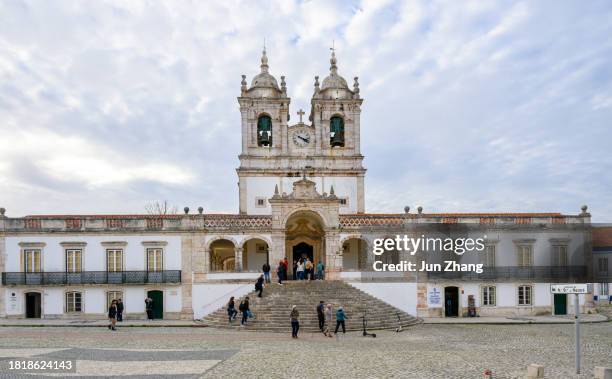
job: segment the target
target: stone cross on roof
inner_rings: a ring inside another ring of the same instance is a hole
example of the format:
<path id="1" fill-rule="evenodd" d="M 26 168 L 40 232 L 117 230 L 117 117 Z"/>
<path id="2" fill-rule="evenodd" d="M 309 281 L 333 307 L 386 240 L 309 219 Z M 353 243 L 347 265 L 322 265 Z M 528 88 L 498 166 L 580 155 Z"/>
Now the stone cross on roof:
<path id="1" fill-rule="evenodd" d="M 303 123 L 302 118 L 305 113 L 301 108 L 297 113 L 298 114 L 300 118 L 299 122 L 300 124 Z"/>

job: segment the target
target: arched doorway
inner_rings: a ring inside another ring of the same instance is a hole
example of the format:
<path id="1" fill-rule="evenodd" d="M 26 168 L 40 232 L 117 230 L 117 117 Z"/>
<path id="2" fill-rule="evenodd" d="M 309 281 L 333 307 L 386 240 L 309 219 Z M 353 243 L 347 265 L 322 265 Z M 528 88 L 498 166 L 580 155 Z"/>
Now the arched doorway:
<path id="1" fill-rule="evenodd" d="M 267 242 L 261 238 L 250 238 L 243 242 L 242 247 L 242 261 L 243 271 L 252 272 L 261 272 L 264 264 L 267 263 L 274 267 L 276 266 L 269 261 L 269 246 Z"/>
<path id="2" fill-rule="evenodd" d="M 26 292 L 25 295 L 25 314 L 26 318 L 41 318 L 41 310 L 42 306 L 41 299 L 41 294 L 38 292 Z"/>
<path id="3" fill-rule="evenodd" d="M 288 274 L 290 278 L 293 277 L 295 264 L 300 258 L 309 258 L 315 266 L 319 261 L 326 265 L 323 221 L 317 213 L 310 211 L 299 211 L 290 216 L 286 224 L 286 240 L 285 253 L 289 261 Z"/>
<path id="4" fill-rule="evenodd" d="M 225 239 L 219 239 L 212 242 L 209 249 L 210 261 L 210 272 L 231 272 L 235 271 L 235 246 L 232 241 Z"/>
<path id="5" fill-rule="evenodd" d="M 445 317 L 458 317 L 459 313 L 459 288 L 454 286 L 448 286 L 450 287 L 445 287 L 444 291 L 445 309 Z"/>

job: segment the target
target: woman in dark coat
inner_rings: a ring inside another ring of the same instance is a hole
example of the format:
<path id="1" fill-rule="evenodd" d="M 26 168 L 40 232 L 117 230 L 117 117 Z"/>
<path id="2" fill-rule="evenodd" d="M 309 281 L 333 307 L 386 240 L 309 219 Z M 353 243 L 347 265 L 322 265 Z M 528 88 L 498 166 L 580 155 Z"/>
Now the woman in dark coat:
<path id="1" fill-rule="evenodd" d="M 116 300 L 113 300 L 109 308 L 108 315 L 108 316 L 110 323 L 108 326 L 109 330 L 116 330 L 115 326 L 116 324 L 117 308 L 117 304 Z"/>
<path id="2" fill-rule="evenodd" d="M 235 308 L 235 303 L 234 296 L 232 296 L 229 301 L 227 305 L 227 310 L 230 324 L 233 320 L 235 320 L 237 313 L 238 313 Z"/>
<path id="3" fill-rule="evenodd" d="M 262 294 L 264 286 L 264 275 L 260 275 L 255 285 L 255 290 L 258 291 L 258 297 L 262 298 Z"/>
<path id="4" fill-rule="evenodd" d="M 146 311 L 148 320 L 153 320 L 153 301 L 152 299 L 147 297 L 145 300 L 146 307 Z"/>

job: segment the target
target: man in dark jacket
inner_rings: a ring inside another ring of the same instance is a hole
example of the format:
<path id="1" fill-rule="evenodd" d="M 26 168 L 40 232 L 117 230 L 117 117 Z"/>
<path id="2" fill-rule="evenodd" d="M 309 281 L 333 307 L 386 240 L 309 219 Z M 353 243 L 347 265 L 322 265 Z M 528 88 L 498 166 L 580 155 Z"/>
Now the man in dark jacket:
<path id="1" fill-rule="evenodd" d="M 239 308 L 239 310 L 242 314 L 241 325 L 243 328 L 246 324 L 248 319 L 249 307 L 249 298 L 248 296 L 240 303 Z"/>
<path id="2" fill-rule="evenodd" d="M 322 332 L 324 331 L 325 323 L 325 319 L 324 312 L 325 308 L 324 301 L 320 301 L 320 303 L 316 308 L 318 320 L 319 328 Z"/>
<path id="3" fill-rule="evenodd" d="M 121 297 L 117 302 L 117 320 L 118 322 L 122 322 L 122 315 L 124 310 L 124 306 Z"/>
<path id="4" fill-rule="evenodd" d="M 264 282 L 264 276 L 262 275 L 260 275 L 255 285 L 255 290 L 258 291 L 258 297 L 262 297 L 263 288 Z"/>
<path id="5" fill-rule="evenodd" d="M 266 262 L 262 267 L 263 275 L 264 273 L 264 278 L 266 283 L 271 283 L 270 276 L 270 271 L 271 267 L 270 267 L 269 263 Z"/>

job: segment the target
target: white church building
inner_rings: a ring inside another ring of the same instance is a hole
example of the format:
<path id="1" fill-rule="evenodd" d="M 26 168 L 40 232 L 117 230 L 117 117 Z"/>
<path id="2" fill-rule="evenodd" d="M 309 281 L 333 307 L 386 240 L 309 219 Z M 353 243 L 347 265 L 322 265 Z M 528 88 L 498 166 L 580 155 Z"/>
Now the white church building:
<path id="1" fill-rule="evenodd" d="M 201 208 L 181 214 L 150 215 L 35 215 L 11 218 L 5 209 L 0 209 L 0 271 L 3 277 L 0 292 L 0 317 L 23 318 L 104 318 L 110 300 L 120 298 L 124 301 L 126 318 L 145 318 L 144 298 L 153 298 L 155 318 L 199 319 L 223 306 L 229 296 L 241 296 L 249 292 L 266 261 L 273 267 L 285 257 L 291 262 L 303 256 L 326 265 L 326 280 L 343 281 L 412 315 L 423 317 L 465 317 L 472 308 L 479 315 L 513 315 L 564 314 L 571 310 L 566 295 L 551 295 L 549 288 L 552 282 L 592 282 L 591 221 L 585 205 L 578 214 L 542 213 L 458 213 L 430 214 L 420 208 L 393 214 L 366 213 L 360 114 L 363 101 L 356 76 L 351 88 L 339 73 L 335 53 L 331 57 L 329 74 L 320 82 L 316 76 L 310 112 L 299 111 L 297 123 L 290 123 L 290 100 L 283 75 L 279 83 L 270 73 L 265 49 L 261 58 L 261 70 L 248 85 L 244 75 L 238 99 L 241 117 L 242 149 L 237 170 L 239 186 L 239 212 L 235 214 L 208 214 Z M 373 269 L 375 262 L 396 263 L 415 259 L 404 251 L 389 251 L 377 257 L 371 251 L 377 238 L 393 238 L 398 235 L 484 238 L 485 251 L 475 254 L 454 255 L 428 254 L 427 263 L 440 263 L 446 260 L 483 264 L 483 272 L 380 272 Z M 592 299 L 587 296 L 582 306 L 591 306 Z"/>

